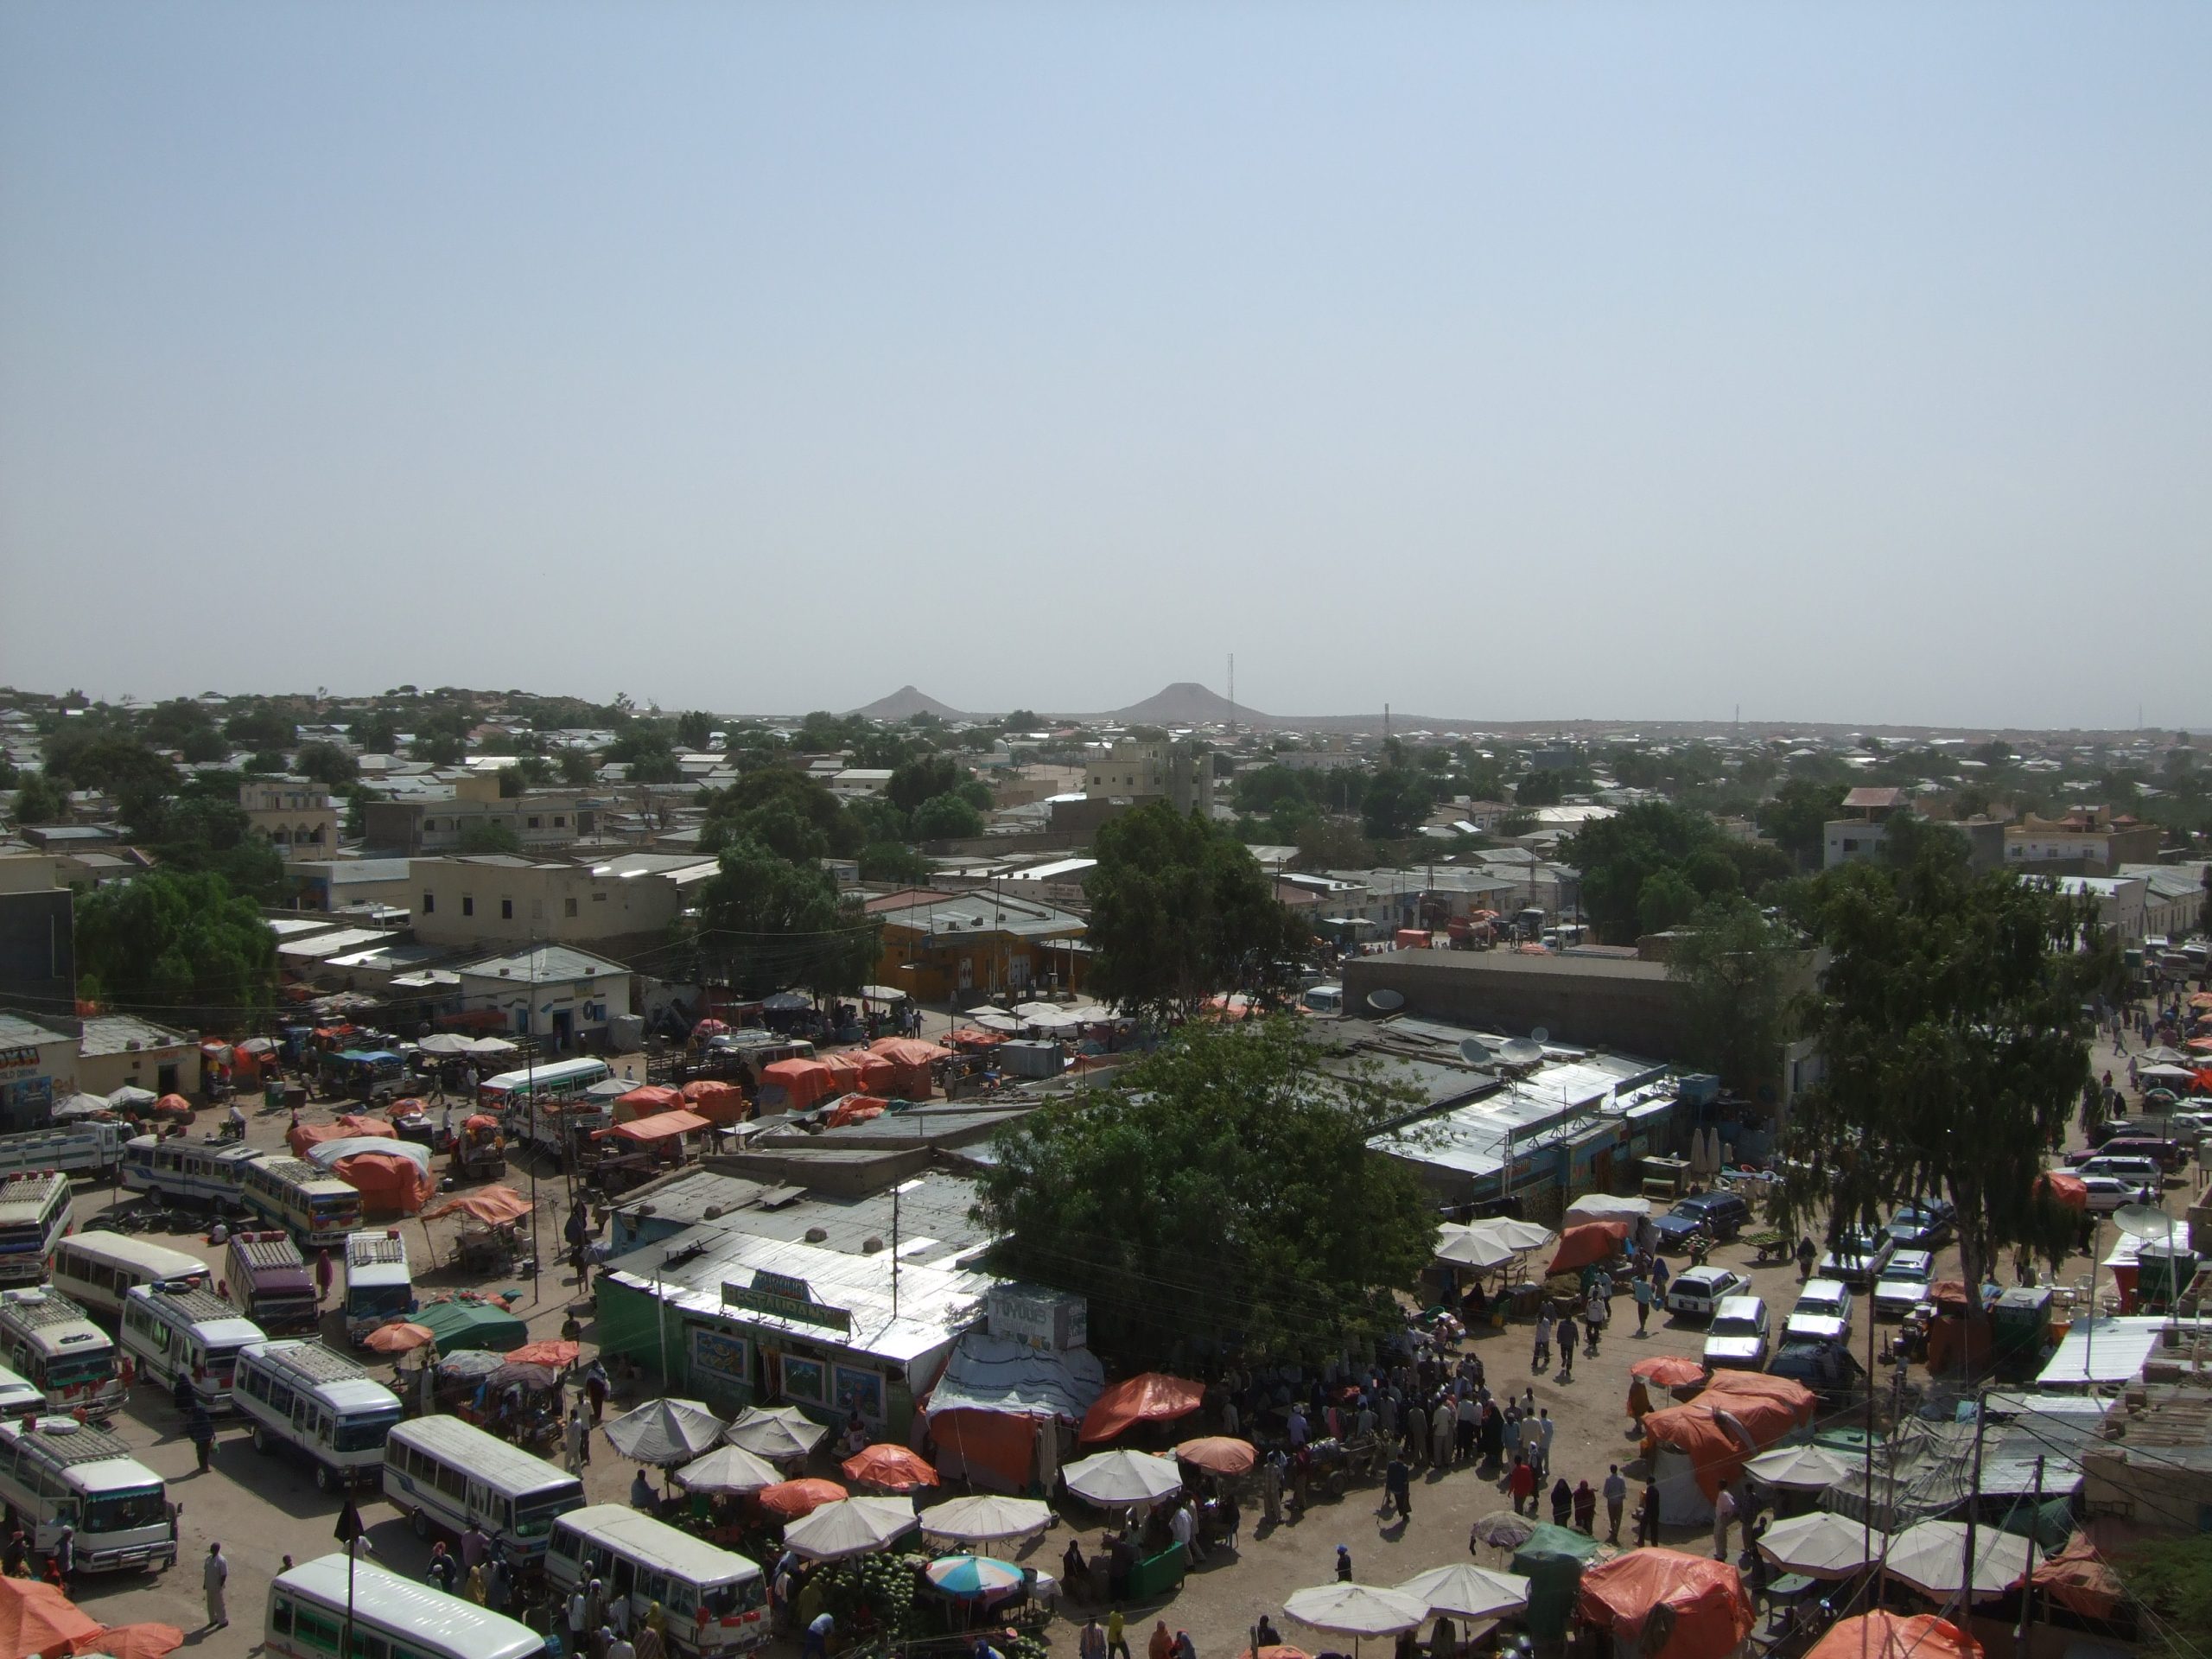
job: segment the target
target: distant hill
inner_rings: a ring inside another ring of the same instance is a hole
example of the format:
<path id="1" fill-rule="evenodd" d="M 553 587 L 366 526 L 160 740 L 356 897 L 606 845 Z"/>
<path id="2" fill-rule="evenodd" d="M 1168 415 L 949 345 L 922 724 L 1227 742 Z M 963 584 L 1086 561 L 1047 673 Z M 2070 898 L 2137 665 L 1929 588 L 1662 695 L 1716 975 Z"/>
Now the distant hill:
<path id="1" fill-rule="evenodd" d="M 1124 723 L 1166 726 L 1224 723 L 1234 718 L 1249 724 L 1267 724 L 1268 717 L 1235 705 L 1197 682 L 1174 683 L 1147 700 L 1113 712 L 1111 717 Z"/>
<path id="2" fill-rule="evenodd" d="M 925 713 L 951 722 L 968 719 L 965 711 L 959 710 L 907 684 L 888 696 L 849 712 L 859 715 L 886 722 L 902 721 Z"/>

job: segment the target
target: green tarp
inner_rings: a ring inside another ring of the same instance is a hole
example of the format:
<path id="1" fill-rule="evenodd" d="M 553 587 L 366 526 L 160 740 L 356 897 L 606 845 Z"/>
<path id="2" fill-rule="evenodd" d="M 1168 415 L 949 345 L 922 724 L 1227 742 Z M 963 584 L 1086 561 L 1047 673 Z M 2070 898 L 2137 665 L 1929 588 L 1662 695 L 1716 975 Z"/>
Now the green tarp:
<path id="1" fill-rule="evenodd" d="M 1525 1621 L 1530 1634 L 1539 1643 L 1561 1642 L 1577 1599 L 1581 1570 L 1600 1546 L 1593 1536 L 1545 1522 L 1516 1551 L 1510 1570 L 1531 1580 Z"/>
<path id="2" fill-rule="evenodd" d="M 525 1322 L 491 1303 L 450 1301 L 428 1305 L 410 1318 L 433 1332 L 440 1356 L 467 1349 L 505 1353 L 529 1340 Z"/>

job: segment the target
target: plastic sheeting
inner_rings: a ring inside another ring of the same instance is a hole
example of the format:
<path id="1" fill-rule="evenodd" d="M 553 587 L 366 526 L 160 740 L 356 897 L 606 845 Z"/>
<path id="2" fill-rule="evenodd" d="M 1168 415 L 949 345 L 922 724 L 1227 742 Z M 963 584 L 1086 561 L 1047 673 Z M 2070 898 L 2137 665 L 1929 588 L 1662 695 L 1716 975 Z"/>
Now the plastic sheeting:
<path id="1" fill-rule="evenodd" d="M 1584 1223 L 1567 1229 L 1560 1239 L 1559 1248 L 1548 1270 L 1551 1274 L 1571 1272 L 1609 1259 L 1618 1252 L 1632 1229 L 1626 1220 L 1604 1220 Z"/>
<path id="2" fill-rule="evenodd" d="M 640 1142 L 664 1140 L 710 1128 L 710 1121 L 693 1111 L 672 1110 L 655 1113 L 647 1116 L 593 1132 L 594 1141 L 612 1136 Z"/>
<path id="3" fill-rule="evenodd" d="M 1748 1459 L 1811 1421 L 1816 1402 L 1810 1391 L 1787 1378 L 1725 1369 L 1714 1374 L 1694 1402 L 1656 1409 L 1643 1417 L 1642 1426 L 1648 1446 L 1672 1446 L 1688 1458 L 1698 1487 L 1709 1503 L 1736 1478 Z"/>
<path id="4" fill-rule="evenodd" d="M 339 1158 L 331 1166 L 332 1173 L 359 1192 L 364 1215 L 413 1215 L 419 1211 L 435 1189 L 429 1174 L 409 1158 L 389 1152 L 367 1152 Z"/>
<path id="5" fill-rule="evenodd" d="M 1756 1619 L 1752 1605 L 1734 1565 L 1657 1547 L 1634 1550 L 1582 1571 L 1578 1605 L 1582 1618 L 1591 1625 L 1626 1639 L 1644 1659 L 1697 1659 L 1732 1651 L 1750 1632 Z"/>
<path id="6" fill-rule="evenodd" d="M 1079 1439 L 1085 1445 L 1111 1440 L 1140 1421 L 1175 1420 L 1196 1411 L 1203 1402 L 1203 1388 L 1197 1382 L 1157 1372 L 1139 1374 L 1108 1388 L 1098 1396 L 1083 1419 Z"/>
<path id="7" fill-rule="evenodd" d="M 681 1092 L 681 1105 L 716 1125 L 728 1125 L 746 1121 L 752 1109 L 741 1089 L 733 1083 L 714 1079 L 697 1079 L 684 1084 Z"/>
<path id="8" fill-rule="evenodd" d="M 892 1062 L 867 1050 L 833 1051 L 817 1057 L 820 1064 L 830 1069 L 836 1088 L 842 1091 L 888 1096 L 899 1070 Z"/>
<path id="9" fill-rule="evenodd" d="M 648 1084 L 630 1090 L 616 1098 L 613 1107 L 617 1120 L 626 1121 L 678 1109 L 684 1104 L 684 1096 L 674 1088 Z"/>
<path id="10" fill-rule="evenodd" d="M 1927 1614 L 1904 1616 L 1878 1609 L 1866 1615 L 1843 1619 L 1829 1630 L 1804 1659 L 1981 1659 L 1983 1647 L 1974 1637 L 1942 1618 Z"/>
<path id="11" fill-rule="evenodd" d="M 806 1111 L 820 1100 L 839 1090 L 836 1074 L 821 1059 L 793 1058 L 773 1062 L 761 1070 L 760 1101 L 764 1110 Z"/>
<path id="12" fill-rule="evenodd" d="M 458 1194 L 425 1211 L 424 1219 L 435 1219 L 455 1212 L 466 1214 L 486 1225 L 509 1225 L 528 1217 L 531 1212 L 531 1202 L 513 1189 L 502 1185 L 492 1185 L 470 1192 Z"/>

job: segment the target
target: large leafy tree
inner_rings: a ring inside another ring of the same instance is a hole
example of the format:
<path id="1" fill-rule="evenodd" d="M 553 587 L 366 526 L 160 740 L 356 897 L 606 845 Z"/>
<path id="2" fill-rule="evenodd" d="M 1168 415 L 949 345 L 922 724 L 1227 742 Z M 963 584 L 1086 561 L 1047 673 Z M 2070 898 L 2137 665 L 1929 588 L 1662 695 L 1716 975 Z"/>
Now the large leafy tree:
<path id="1" fill-rule="evenodd" d="M 156 871 L 98 888 L 82 897 L 76 908 L 76 941 L 81 996 L 116 1007 L 139 1012 L 163 1022 L 219 1031 L 241 1030 L 273 1003 L 276 978 L 276 943 L 254 901 L 236 894 L 219 874 Z"/>
<path id="2" fill-rule="evenodd" d="M 787 860 L 750 835 L 740 835 L 721 847 L 719 873 L 702 885 L 697 938 L 702 964 L 747 996 L 760 996 L 798 984 L 820 995 L 855 993 L 865 981 L 876 957 L 876 932 L 856 903 L 842 902 L 835 880 L 817 862 Z"/>
<path id="3" fill-rule="evenodd" d="M 1794 927 L 1741 899 L 1711 901 L 1698 911 L 1673 942 L 1669 956 L 1669 977 L 1678 988 L 1688 1059 L 1748 1098 L 1771 1100 L 1794 1017 L 1793 1003 L 1809 963 L 1805 942 Z"/>
<path id="4" fill-rule="evenodd" d="M 359 775 L 359 766 L 353 756 L 333 743 L 314 742 L 301 746 L 294 761 L 295 769 L 302 776 L 333 790 L 341 790 L 358 780 Z"/>
<path id="5" fill-rule="evenodd" d="M 1204 1351 L 1239 1351 L 1254 1359 L 1318 1359 L 1362 1348 L 1404 1321 L 1393 1294 L 1410 1287 L 1435 1247 L 1436 1221 L 1408 1167 L 1366 1148 L 1372 1130 L 1413 1109 L 1406 1095 L 1363 1075 L 1339 1077 L 1319 1068 L 1323 1057 L 1290 1020 L 1234 1028 L 1199 1023 L 1126 1072 L 1115 1088 L 1042 1108 L 998 1137 L 996 1161 L 979 1181 L 979 1216 L 1001 1236 L 991 1263 L 996 1270 L 1075 1291 L 1088 1298 L 1092 1344 L 1132 1364 L 1184 1365 Z"/>
<path id="6" fill-rule="evenodd" d="M 2061 1144 L 2070 1112 L 2090 1074 L 2091 1001 L 2114 982 L 2115 957 L 2085 907 L 2032 877 L 1970 871 L 1962 836 L 1908 818 L 1892 824 L 1890 862 L 1847 864 L 1809 884 L 1795 908 L 1831 954 L 1808 1013 L 1824 1061 L 1824 1078 L 1796 1103 L 1785 1137 L 1789 1173 L 1779 1195 L 1786 1224 L 1870 1220 L 1910 1193 L 1946 1196 L 1955 1204 L 1964 1277 L 1977 1284 L 2007 1246 L 2062 1258 L 2071 1222 L 2036 1190 L 2047 1154 Z"/>
<path id="7" fill-rule="evenodd" d="M 1226 830 L 1157 801 L 1111 819 L 1099 830 L 1093 847 L 1099 861 L 1088 887 L 1091 905 L 1088 937 L 1095 952 L 1089 988 L 1126 1009 L 1170 1020 L 1188 1018 L 1215 994 L 1239 989 L 1269 996 L 1281 991 L 1281 964 L 1303 949 L 1305 928 L 1277 899 L 1264 872 L 1245 847 Z"/>
<path id="8" fill-rule="evenodd" d="M 1561 856 L 1580 873 L 1584 910 L 1608 943 L 1631 943 L 1638 933 L 1662 931 L 1687 920 L 1706 901 L 1733 898 L 1775 874 L 1769 853 L 1730 839 L 1707 814 L 1666 801 L 1633 804 L 1611 818 L 1591 821 L 1563 844 Z"/>
<path id="9" fill-rule="evenodd" d="M 1433 781 L 1411 766 L 1391 764 L 1379 767 L 1367 785 L 1361 808 L 1363 823 L 1367 834 L 1376 840 L 1402 840 L 1418 831 L 1436 797 Z"/>
<path id="10" fill-rule="evenodd" d="M 271 842 L 254 830 L 236 798 L 235 785 L 228 779 L 193 779 L 173 795 L 138 801 L 129 822 L 135 839 L 167 870 L 180 874 L 213 874 L 221 878 L 232 893 L 264 904 L 277 899 L 285 886 L 283 860 Z"/>
<path id="11" fill-rule="evenodd" d="M 948 755 L 931 753 L 918 757 L 895 766 L 886 790 L 890 802 L 902 811 L 912 812 L 928 801 L 955 791 L 968 773 Z"/>
<path id="12" fill-rule="evenodd" d="M 1773 798 L 1760 804 L 1754 815 L 1761 830 L 1803 869 L 1818 866 L 1823 849 L 1826 823 L 1839 816 L 1846 792 L 1843 785 L 1795 777 L 1784 783 Z"/>

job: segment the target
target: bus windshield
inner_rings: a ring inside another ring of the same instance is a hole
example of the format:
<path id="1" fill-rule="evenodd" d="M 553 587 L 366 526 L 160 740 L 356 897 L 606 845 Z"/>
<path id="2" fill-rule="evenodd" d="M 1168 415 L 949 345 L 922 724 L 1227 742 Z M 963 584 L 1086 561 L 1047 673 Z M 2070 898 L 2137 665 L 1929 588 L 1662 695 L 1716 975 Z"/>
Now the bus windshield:
<path id="1" fill-rule="evenodd" d="M 401 1408 L 396 1406 L 343 1419 L 336 1426 L 333 1437 L 333 1448 L 340 1452 L 365 1451 L 381 1446 L 401 1418 Z"/>
<path id="2" fill-rule="evenodd" d="M 112 1353 L 103 1352 L 48 1359 L 41 1367 L 44 1385 L 50 1389 L 105 1382 L 115 1375 Z"/>
<path id="3" fill-rule="evenodd" d="M 728 1617 L 760 1605 L 765 1599 L 765 1584 L 763 1579 L 756 1575 L 741 1581 L 720 1584 L 704 1587 L 700 1593 L 701 1603 L 708 1617 L 718 1618 Z"/>
<path id="4" fill-rule="evenodd" d="M 413 1298 L 410 1284 L 349 1287 L 347 1296 L 347 1313 L 355 1315 L 379 1315 L 406 1313 Z"/>
<path id="5" fill-rule="evenodd" d="M 16 1223 L 0 1227 L 0 1254 L 16 1254 L 42 1251 L 47 1242 L 45 1225 L 35 1223 Z"/>
<path id="6" fill-rule="evenodd" d="M 162 1486 L 151 1486 L 103 1494 L 90 1499 L 85 1529 L 94 1534 L 121 1532 L 158 1525 L 166 1521 L 168 1513 Z"/>
<path id="7" fill-rule="evenodd" d="M 531 1538 L 548 1535 L 559 1515 L 578 1506 L 582 1500 L 582 1490 L 579 1484 L 517 1506 L 514 1530 L 518 1537 Z"/>
<path id="8" fill-rule="evenodd" d="M 317 1222 L 337 1222 L 346 1225 L 359 1221 L 361 1212 L 358 1194 L 351 1193 L 344 1195 L 314 1195 L 309 1205 L 311 1217 Z"/>

